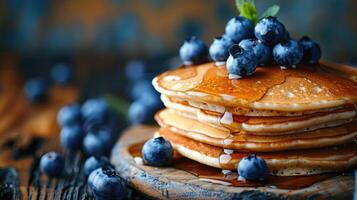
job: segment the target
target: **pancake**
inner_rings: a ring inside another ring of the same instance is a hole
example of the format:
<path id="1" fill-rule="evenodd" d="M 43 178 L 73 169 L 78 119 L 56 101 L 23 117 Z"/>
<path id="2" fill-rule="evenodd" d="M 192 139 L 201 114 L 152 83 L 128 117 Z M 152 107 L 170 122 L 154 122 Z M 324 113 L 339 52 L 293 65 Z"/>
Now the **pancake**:
<path id="1" fill-rule="evenodd" d="M 336 107 L 316 110 L 310 110 L 298 112 L 283 112 L 271 110 L 257 110 L 240 108 L 228 107 L 201 102 L 197 102 L 190 100 L 189 101 L 182 99 L 171 97 L 165 95 L 161 95 L 161 99 L 166 107 L 181 110 L 185 109 L 186 110 L 188 109 L 196 111 L 199 109 L 224 114 L 225 112 L 229 112 L 235 115 L 253 116 L 258 117 L 282 116 L 300 116 L 313 113 L 320 112 L 331 112 L 335 110 L 348 107 L 357 109 L 352 104 L 348 104 Z"/>
<path id="2" fill-rule="evenodd" d="M 155 118 L 162 128 L 164 127 L 175 133 L 197 141 L 219 147 L 244 151 L 267 152 L 288 150 L 295 149 L 302 149 L 315 148 L 338 145 L 351 142 L 355 138 L 357 137 L 357 123 L 353 122 L 346 125 L 330 128 L 321 129 L 294 134 L 282 135 L 268 135 L 268 136 L 241 134 L 237 133 L 232 135 L 229 130 L 221 127 L 211 126 L 196 120 L 187 118 L 170 109 L 165 109 L 157 114 Z"/>
<path id="3" fill-rule="evenodd" d="M 180 98 L 189 101 L 201 102 L 225 107 L 229 107 L 258 110 L 271 110 L 283 112 L 304 112 L 310 110 L 316 110 L 336 107 L 348 104 L 357 104 L 357 83 L 349 79 L 329 73 L 322 69 L 323 65 L 311 67 L 311 66 L 300 65 L 295 68 L 280 69 L 278 66 L 270 66 L 258 67 L 255 74 L 248 77 L 236 80 L 230 80 L 225 66 L 220 67 L 216 67 L 214 63 L 208 63 L 189 67 L 183 67 L 166 72 L 156 77 L 153 81 L 154 88 L 163 94 L 172 97 Z"/>
<path id="4" fill-rule="evenodd" d="M 291 116 L 257 117 L 234 115 L 228 112 L 220 113 L 198 109 L 186 104 L 181 104 L 168 101 L 166 97 L 161 97 L 165 103 L 166 107 L 178 110 L 186 114 L 185 116 L 193 119 L 197 119 L 203 122 L 213 124 L 217 126 L 223 126 L 234 132 L 242 132 L 240 131 L 251 132 L 257 134 L 261 134 L 281 132 L 294 132 L 294 130 L 300 130 L 306 128 L 312 129 L 326 126 L 330 126 L 329 122 L 335 123 L 336 121 L 341 122 L 336 125 L 339 125 L 350 122 L 356 116 L 356 112 L 354 106 L 348 106 L 339 108 L 332 111 L 317 112 L 300 116 Z"/>
<path id="5" fill-rule="evenodd" d="M 338 172 L 356 167 L 357 163 L 357 146 L 354 142 L 347 145 L 330 147 L 326 148 L 287 151 L 281 152 L 257 153 L 257 155 L 261 157 L 266 161 L 271 174 L 282 176 L 293 176 L 318 174 L 328 172 Z M 223 153 L 223 149 L 193 140 L 186 138 L 167 129 L 162 129 L 156 133 L 155 136 L 161 136 L 170 141 L 177 152 L 186 157 L 206 165 L 218 168 L 232 170 L 236 170 L 239 162 L 241 158 L 247 156 L 249 153 L 233 151 L 228 154 Z"/>

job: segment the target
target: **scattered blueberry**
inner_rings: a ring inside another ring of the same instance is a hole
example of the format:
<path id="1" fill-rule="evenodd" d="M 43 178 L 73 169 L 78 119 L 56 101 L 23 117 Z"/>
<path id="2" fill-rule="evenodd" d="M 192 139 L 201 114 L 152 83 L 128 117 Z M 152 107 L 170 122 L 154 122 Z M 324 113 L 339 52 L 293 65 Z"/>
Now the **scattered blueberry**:
<path id="1" fill-rule="evenodd" d="M 180 56 L 182 60 L 185 65 L 199 64 L 204 62 L 207 60 L 208 56 L 208 49 L 204 42 L 199 39 L 195 37 L 191 37 L 187 39 L 181 47 L 179 53 L 180 51 Z"/>
<path id="2" fill-rule="evenodd" d="M 142 149 L 142 155 L 144 163 L 153 166 L 162 166 L 167 165 L 171 162 L 173 155 L 173 149 L 171 143 L 163 138 L 164 137 L 156 137 L 158 138 L 153 138 L 147 141 L 144 145 Z"/>
<path id="3" fill-rule="evenodd" d="M 135 81 L 139 80 L 146 74 L 147 70 L 147 65 L 144 61 L 140 60 L 133 60 L 129 62 L 128 62 L 125 67 L 125 76 L 131 81 Z"/>
<path id="4" fill-rule="evenodd" d="M 254 31 L 255 29 L 255 34 L 256 38 L 263 42 L 265 44 L 269 46 L 272 46 L 276 44 L 281 41 L 285 36 L 286 38 L 288 33 L 286 30 L 283 24 L 275 17 L 268 17 L 261 19 L 256 25 Z"/>
<path id="5" fill-rule="evenodd" d="M 72 71 L 70 67 L 67 64 L 61 63 L 53 66 L 51 70 L 51 77 L 54 82 L 60 84 L 65 84 L 69 83 L 72 78 Z"/>
<path id="6" fill-rule="evenodd" d="M 277 64 L 281 66 L 294 66 L 298 64 L 299 64 L 303 57 L 303 49 L 299 43 L 297 41 L 293 40 L 286 40 L 288 41 L 283 41 L 277 44 L 273 49 L 273 57 Z"/>
<path id="7" fill-rule="evenodd" d="M 83 150 L 87 155 L 96 156 L 108 156 L 110 153 L 111 149 L 115 142 L 114 135 L 113 133 L 106 129 L 102 129 L 98 130 L 92 130 L 88 132 L 83 141 Z"/>
<path id="8" fill-rule="evenodd" d="M 319 45 L 314 41 L 312 40 L 307 36 L 303 36 L 299 41 L 303 49 L 303 57 L 302 61 L 305 63 L 313 65 L 313 64 L 317 64 L 319 60 L 321 57 L 321 49 Z"/>
<path id="9" fill-rule="evenodd" d="M 39 102 L 45 100 L 47 95 L 47 86 L 44 80 L 37 78 L 38 79 L 33 79 L 29 80 L 25 83 L 24 90 L 26 96 L 29 101 L 35 103 L 35 102 Z"/>
<path id="10" fill-rule="evenodd" d="M 68 105 L 61 108 L 58 113 L 57 118 L 58 123 L 62 126 L 72 125 L 75 124 L 79 124 L 81 120 L 81 109 L 79 105 L 77 104 L 70 104 L 72 105 Z"/>
<path id="11" fill-rule="evenodd" d="M 73 152 L 74 152 L 81 149 L 83 143 L 83 139 L 85 136 L 85 134 L 82 129 L 81 126 L 77 125 L 71 125 L 67 126 L 64 126 L 61 131 L 60 134 L 60 141 L 63 147 Z"/>
<path id="12" fill-rule="evenodd" d="M 231 39 L 236 43 L 239 43 L 241 40 L 254 37 L 254 25 L 250 20 L 246 18 L 241 16 L 237 16 L 229 20 L 225 28 L 225 35 Z"/>
<path id="13" fill-rule="evenodd" d="M 149 124 L 153 123 L 154 116 L 158 109 L 155 105 L 153 105 L 149 102 L 144 101 L 144 97 L 140 99 L 135 101 L 130 105 L 128 112 L 128 119 L 131 125 L 142 124 Z"/>
<path id="14" fill-rule="evenodd" d="M 64 166 L 64 161 L 62 157 L 59 153 L 53 152 L 48 152 L 41 157 L 40 164 L 40 168 L 43 173 L 50 177 L 58 177 L 62 173 Z"/>
<path id="15" fill-rule="evenodd" d="M 271 54 L 271 50 L 270 47 L 269 47 L 258 40 L 254 39 L 243 39 L 239 44 L 239 46 L 245 50 L 253 50 L 253 51 L 256 56 L 258 60 L 258 64 L 260 65 L 264 65 L 268 63 L 270 59 Z"/>
<path id="16" fill-rule="evenodd" d="M 241 159 L 238 165 L 238 171 L 239 175 L 247 180 L 264 180 L 268 175 L 269 174 L 267 165 L 264 159 L 263 159 L 259 157 L 254 154 L 250 154 L 250 155 Z"/>
<path id="17" fill-rule="evenodd" d="M 143 91 L 154 90 L 154 89 L 151 82 L 152 79 L 146 78 L 148 79 L 142 79 L 134 82 L 131 88 L 130 92 L 130 96 L 132 100 L 134 100 L 139 99 L 143 92 Z"/>
<path id="18" fill-rule="evenodd" d="M 233 41 L 229 38 L 224 36 L 222 36 L 214 38 L 214 40 L 209 49 L 209 53 L 212 59 L 217 62 L 226 62 L 226 61 L 229 56 L 229 48 L 233 45 Z"/>
<path id="19" fill-rule="evenodd" d="M 106 118 L 109 111 L 109 106 L 107 102 L 103 99 L 99 98 L 93 98 L 95 99 L 90 99 L 84 102 L 81 109 L 82 117 L 83 117 L 85 121 L 105 121 Z"/>
<path id="20" fill-rule="evenodd" d="M 89 176 L 90 173 L 95 170 L 102 167 L 110 167 L 114 168 L 108 159 L 108 158 L 103 156 L 99 157 L 91 156 L 85 162 L 83 168 L 84 174 L 87 176 Z"/>
<path id="21" fill-rule="evenodd" d="M 226 63 L 227 69 L 231 79 L 239 78 L 243 76 L 247 76 L 251 75 L 255 72 L 258 62 L 257 58 L 252 50 L 245 50 L 238 45 L 233 45 L 230 49 L 230 55 Z"/>
<path id="22" fill-rule="evenodd" d="M 102 200 L 116 200 L 127 199 L 127 194 L 126 187 L 124 181 L 113 168 L 109 167 L 103 167 L 93 171 L 89 176 L 88 179 L 88 185 L 90 192 L 94 195 L 95 199 Z"/>

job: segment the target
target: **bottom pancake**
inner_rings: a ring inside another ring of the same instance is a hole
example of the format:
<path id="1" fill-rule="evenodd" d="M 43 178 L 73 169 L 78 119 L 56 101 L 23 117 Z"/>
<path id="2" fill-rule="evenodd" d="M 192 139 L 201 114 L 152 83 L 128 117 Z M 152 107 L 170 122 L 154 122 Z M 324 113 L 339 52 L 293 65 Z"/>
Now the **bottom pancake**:
<path id="1" fill-rule="evenodd" d="M 357 166 L 357 146 L 354 142 L 347 145 L 316 149 L 300 150 L 266 153 L 255 153 L 259 156 L 265 159 L 269 168 L 270 174 L 281 176 L 294 176 L 319 174 L 329 172 L 337 172 L 346 170 Z M 236 170 L 238 164 L 240 159 L 248 155 L 248 152 L 242 152 L 227 150 L 192 140 L 176 133 L 166 128 L 163 128 L 154 135 L 157 136 L 161 136 L 170 141 L 177 152 L 186 157 L 206 165 L 218 168 L 233 170 Z"/>

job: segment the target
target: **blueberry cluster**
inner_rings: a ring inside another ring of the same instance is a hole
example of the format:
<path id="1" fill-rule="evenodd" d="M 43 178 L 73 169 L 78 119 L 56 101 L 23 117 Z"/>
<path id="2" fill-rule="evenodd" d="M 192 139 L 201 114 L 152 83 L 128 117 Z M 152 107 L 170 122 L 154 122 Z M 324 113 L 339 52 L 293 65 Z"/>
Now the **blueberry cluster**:
<path id="1" fill-rule="evenodd" d="M 127 195 L 124 182 L 118 175 L 108 158 L 111 150 L 120 132 L 116 116 L 111 110 L 107 102 L 101 98 L 93 98 L 84 102 L 82 106 L 76 104 L 66 105 L 60 109 L 57 116 L 58 124 L 61 126 L 60 139 L 61 144 L 64 150 L 72 154 L 82 150 L 89 157 L 85 162 L 83 166 L 84 175 L 88 177 L 88 183 L 89 191 L 94 195 L 96 199 L 125 199 Z M 57 177 L 62 174 L 64 166 L 64 158 L 58 153 L 54 152 L 50 152 L 42 155 L 40 162 L 40 167 L 41 171 L 50 177 Z"/>
<path id="2" fill-rule="evenodd" d="M 119 134 L 119 129 L 118 120 L 115 114 L 111 111 L 107 102 L 101 98 L 93 98 L 95 99 L 90 99 L 84 102 L 82 106 L 75 104 L 64 106 L 58 113 L 58 122 L 61 126 L 60 141 L 65 150 L 75 152 L 82 149 L 86 155 L 93 156 L 109 156 L 111 149 Z"/>
<path id="3" fill-rule="evenodd" d="M 125 68 L 125 75 L 128 80 L 129 84 L 129 92 L 129 97 L 133 101 L 129 107 L 128 114 L 128 120 L 131 125 L 142 124 L 149 124 L 154 122 L 154 116 L 157 111 L 163 108 L 163 105 L 160 99 L 160 95 L 153 87 L 151 82 L 154 77 L 158 72 L 157 71 L 153 72 L 149 71 L 147 63 L 141 60 L 133 60 L 128 62 Z"/>
<path id="4" fill-rule="evenodd" d="M 195 37 L 186 40 L 180 49 L 180 57 L 185 65 L 199 64 L 207 61 L 209 57 L 216 62 L 217 67 L 226 63 L 227 68 L 231 78 L 233 79 L 251 75 L 255 72 L 257 66 L 267 65 L 273 59 L 280 66 L 289 66 L 293 67 L 302 62 L 306 64 L 317 64 L 321 56 L 321 50 L 318 44 L 305 35 L 298 41 L 291 38 L 289 33 L 283 24 L 275 17 L 270 16 L 262 18 L 255 24 L 250 20 L 242 16 L 238 16 L 229 20 L 225 28 L 225 33 L 221 36 L 215 38 L 207 51 L 207 47 L 204 42 Z"/>

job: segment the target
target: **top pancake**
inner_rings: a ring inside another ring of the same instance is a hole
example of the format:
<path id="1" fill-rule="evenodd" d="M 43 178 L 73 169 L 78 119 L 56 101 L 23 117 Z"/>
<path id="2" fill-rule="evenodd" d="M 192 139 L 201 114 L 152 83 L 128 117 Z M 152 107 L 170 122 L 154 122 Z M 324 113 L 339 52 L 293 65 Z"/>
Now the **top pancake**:
<path id="1" fill-rule="evenodd" d="M 189 67 L 183 67 L 170 71 L 164 73 L 158 76 L 153 80 L 153 84 L 158 91 L 165 95 L 198 102 L 202 102 L 227 107 L 244 108 L 258 110 L 273 110 L 287 112 L 300 112 L 308 110 L 315 110 L 335 107 L 347 104 L 357 104 L 357 83 L 344 77 L 335 75 L 324 70 L 325 65 L 313 66 L 298 65 L 296 69 L 290 68 L 282 69 L 278 66 L 270 66 L 258 67 L 256 73 L 251 76 L 236 80 L 230 80 L 225 66 L 221 67 L 217 67 L 214 63 L 207 63 L 205 64 Z"/>

